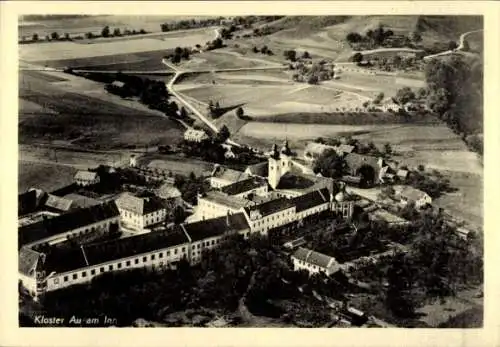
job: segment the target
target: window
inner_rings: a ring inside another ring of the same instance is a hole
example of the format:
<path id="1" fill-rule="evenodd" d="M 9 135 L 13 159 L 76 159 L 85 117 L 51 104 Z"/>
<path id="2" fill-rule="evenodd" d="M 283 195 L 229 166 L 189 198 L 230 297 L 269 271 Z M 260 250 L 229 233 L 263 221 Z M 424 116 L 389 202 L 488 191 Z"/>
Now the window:
<path id="1" fill-rule="evenodd" d="M 177 254 L 178 253 L 178 249 L 176 249 L 178 248 L 174 249 L 174 254 Z"/>
<path id="2" fill-rule="evenodd" d="M 143 262 L 147 262 L 147 258 L 145 255 L 143 258 Z"/>
<path id="3" fill-rule="evenodd" d="M 109 265 L 109 270 L 112 271 L 113 269 L 113 265 Z"/>
<path id="4" fill-rule="evenodd" d="M 192 247 L 193 251 L 196 247 L 196 245 L 193 245 Z"/>
<path id="5" fill-rule="evenodd" d="M 139 262 L 139 259 L 135 259 L 134 262 L 136 264 L 140 263 Z"/>
<path id="6" fill-rule="evenodd" d="M 100 273 L 103 273 L 105 271 L 104 267 L 101 267 L 100 269 Z"/>
<path id="7" fill-rule="evenodd" d="M 185 247 L 182 247 L 182 252 L 185 253 Z"/>
<path id="8" fill-rule="evenodd" d="M 55 278 L 54 280 L 54 284 L 59 284 L 59 278 Z"/>
<path id="9" fill-rule="evenodd" d="M 68 276 L 64 276 L 64 282 L 67 282 L 68 280 Z"/>
<path id="10" fill-rule="evenodd" d="M 212 240 L 211 244 L 214 245 L 215 244 L 215 240 Z"/>
<path id="11" fill-rule="evenodd" d="M 91 275 L 95 275 L 96 271 L 97 270 L 93 269 L 91 271 Z"/>
<path id="12" fill-rule="evenodd" d="M 167 251 L 166 254 L 168 256 L 170 256 L 170 251 Z"/>
<path id="13" fill-rule="evenodd" d="M 118 269 L 121 269 L 122 265 L 121 263 L 118 263 L 117 266 Z"/>
<path id="14" fill-rule="evenodd" d="M 163 252 L 160 252 L 159 254 L 159 258 L 163 258 Z"/>
<path id="15" fill-rule="evenodd" d="M 77 278 L 77 274 L 73 274 L 73 279 L 76 280 Z"/>
<path id="16" fill-rule="evenodd" d="M 131 264 L 131 262 L 130 261 L 126 261 L 126 266 L 130 266 Z"/>
<path id="17" fill-rule="evenodd" d="M 151 256 L 151 260 L 154 260 L 155 258 L 155 254 L 152 254 Z"/>

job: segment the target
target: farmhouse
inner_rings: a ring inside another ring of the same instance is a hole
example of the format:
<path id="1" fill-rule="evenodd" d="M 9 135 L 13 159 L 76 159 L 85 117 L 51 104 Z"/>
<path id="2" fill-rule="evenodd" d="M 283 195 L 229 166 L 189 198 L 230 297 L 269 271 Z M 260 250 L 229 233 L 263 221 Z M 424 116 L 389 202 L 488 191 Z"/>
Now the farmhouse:
<path id="1" fill-rule="evenodd" d="M 395 188 L 395 196 L 399 198 L 401 203 L 404 205 L 410 203 L 414 204 L 416 208 L 421 208 L 427 205 L 432 203 L 432 198 L 426 193 L 422 191 L 409 186 L 399 186 Z"/>
<path id="2" fill-rule="evenodd" d="M 190 128 L 185 131 L 184 136 L 184 140 L 192 142 L 196 142 L 198 143 L 209 139 L 208 135 L 202 130 L 198 130 Z"/>
<path id="3" fill-rule="evenodd" d="M 99 183 L 100 180 L 98 174 L 94 172 L 83 170 L 77 172 L 74 178 L 76 184 L 82 186 L 86 186 L 95 184 Z"/>
<path id="4" fill-rule="evenodd" d="M 86 208 L 77 210 L 47 219 L 43 219 L 39 222 L 20 227 L 18 240 L 19 246 L 28 245 L 33 245 L 41 243 L 48 243 L 52 244 L 64 241 L 70 236 L 81 235 L 91 233 L 98 231 L 109 231 L 111 225 L 118 225 L 120 217 L 118 209 L 114 201 Z"/>
<path id="5" fill-rule="evenodd" d="M 128 193 L 123 193 L 116 201 L 121 218 L 121 221 L 124 226 L 136 230 L 142 230 L 152 225 L 160 223 L 165 221 L 167 214 L 165 200 L 162 199 L 155 196 L 149 197 L 140 197 L 134 196 Z"/>
<path id="6" fill-rule="evenodd" d="M 295 251 L 291 257 L 294 267 L 294 271 L 303 270 L 308 271 L 310 275 L 317 273 L 323 273 L 327 275 L 330 275 L 336 272 L 340 269 L 339 265 L 334 258 L 315 251 L 300 247 Z"/>

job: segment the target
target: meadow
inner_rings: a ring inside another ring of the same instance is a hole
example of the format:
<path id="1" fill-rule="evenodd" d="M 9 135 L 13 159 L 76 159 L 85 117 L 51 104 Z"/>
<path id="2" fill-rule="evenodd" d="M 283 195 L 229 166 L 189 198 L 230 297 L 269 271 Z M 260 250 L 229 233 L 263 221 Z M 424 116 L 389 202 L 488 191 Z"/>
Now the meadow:
<path id="1" fill-rule="evenodd" d="M 19 193 L 24 192 L 30 188 L 35 187 L 47 191 L 51 191 L 61 187 L 72 183 L 77 170 L 74 168 L 62 165 L 52 164 L 45 164 L 20 161 L 18 167 L 18 189 Z"/>

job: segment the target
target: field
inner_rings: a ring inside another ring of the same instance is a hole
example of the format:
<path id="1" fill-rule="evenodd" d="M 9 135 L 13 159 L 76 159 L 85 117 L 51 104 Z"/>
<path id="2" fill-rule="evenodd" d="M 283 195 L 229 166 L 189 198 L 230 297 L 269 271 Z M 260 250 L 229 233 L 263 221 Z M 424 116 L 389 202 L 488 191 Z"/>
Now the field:
<path id="1" fill-rule="evenodd" d="M 183 60 L 180 65 L 181 68 L 195 70 L 218 69 L 244 68 L 268 65 L 270 64 L 264 60 L 253 59 L 230 52 L 218 51 L 208 51 L 198 54 L 193 54 L 189 60 Z"/>
<path id="2" fill-rule="evenodd" d="M 21 143 L 30 143 L 34 141 L 47 141 L 62 140 L 85 147 L 100 148 L 127 148 L 131 146 L 137 146 L 175 143 L 181 139 L 183 132 L 179 124 L 164 117 L 133 100 L 125 100 L 107 93 L 103 90 L 103 86 L 97 83 L 73 76 L 68 77 L 68 81 L 49 83 L 42 79 L 21 72 L 19 95 L 22 100 L 27 100 L 32 110 L 29 114 L 24 114 L 21 107 L 19 118 L 19 139 Z M 34 116 L 33 105 L 39 105 L 45 109 L 50 109 L 52 113 L 45 112 Z"/>
<path id="3" fill-rule="evenodd" d="M 131 30 L 140 30 L 141 28 L 149 32 L 156 32 L 160 31 L 160 25 L 164 23 L 170 23 L 176 21 L 195 18 L 191 16 L 122 16 L 100 15 L 98 16 L 86 16 L 78 18 L 63 18 L 53 19 L 49 18 L 43 19 L 29 19 L 25 20 L 21 19 L 18 26 L 19 32 L 19 37 L 26 36 L 31 36 L 36 32 L 41 37 L 48 35 L 55 31 L 62 35 L 67 32 L 73 35 L 83 35 L 88 32 L 100 34 L 103 27 L 107 25 L 112 29 L 119 28 L 123 31 L 127 28 Z M 199 19 L 206 17 L 195 17 Z"/>
<path id="4" fill-rule="evenodd" d="M 163 51 L 165 56 L 166 51 L 170 50 L 178 46 L 185 47 L 192 47 L 198 44 L 202 44 L 214 38 L 214 29 L 209 28 L 205 29 L 198 29 L 192 30 L 181 35 L 174 33 L 165 33 L 160 37 L 156 36 L 148 37 L 136 37 L 132 40 L 123 40 L 113 41 L 97 40 L 89 41 L 88 44 L 81 44 L 73 42 L 57 42 L 22 45 L 19 46 L 19 56 L 21 60 L 46 64 L 50 61 L 55 60 L 77 59 L 116 55 L 119 54 L 131 54 L 143 52 Z"/>
<path id="5" fill-rule="evenodd" d="M 71 183 L 73 182 L 73 178 L 77 170 L 74 168 L 62 165 L 52 164 L 44 164 L 28 162 L 24 162 L 20 161 L 18 168 L 19 172 L 18 179 L 18 189 L 20 194 L 32 187 L 40 188 L 46 191 L 51 191 Z"/>
<path id="6" fill-rule="evenodd" d="M 171 155 L 163 155 L 154 154 L 150 155 L 146 155 L 141 157 L 138 161 L 138 164 L 148 166 L 149 168 L 166 170 L 176 174 L 188 175 L 193 171 L 197 176 L 205 172 L 210 172 L 213 168 L 213 164 L 205 161 L 189 158 L 181 158 Z"/>

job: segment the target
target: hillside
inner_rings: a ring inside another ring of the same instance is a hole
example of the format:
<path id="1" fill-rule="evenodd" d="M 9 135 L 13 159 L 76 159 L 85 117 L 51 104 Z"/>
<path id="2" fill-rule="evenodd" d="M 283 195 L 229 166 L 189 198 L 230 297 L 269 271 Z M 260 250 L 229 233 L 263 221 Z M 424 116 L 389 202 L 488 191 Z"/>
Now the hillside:
<path id="1" fill-rule="evenodd" d="M 340 59 L 348 57 L 352 51 L 346 40 L 347 34 L 353 32 L 363 35 L 369 30 L 375 29 L 381 25 L 393 31 L 396 35 L 408 35 L 413 32 L 419 32 L 422 37 L 421 46 L 430 47 L 437 43 L 445 44 L 451 41 L 458 41 L 461 34 L 465 32 L 482 28 L 483 24 L 482 17 L 476 16 L 416 16 L 412 15 L 390 16 L 376 15 L 372 16 L 288 16 L 267 25 L 275 33 L 269 36 L 270 40 L 279 43 L 296 44 L 319 54 Z"/>

